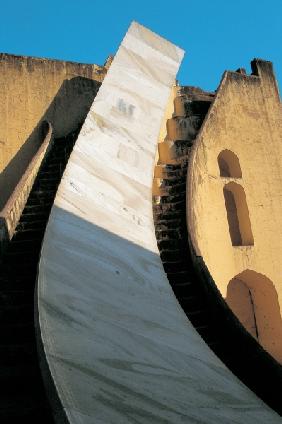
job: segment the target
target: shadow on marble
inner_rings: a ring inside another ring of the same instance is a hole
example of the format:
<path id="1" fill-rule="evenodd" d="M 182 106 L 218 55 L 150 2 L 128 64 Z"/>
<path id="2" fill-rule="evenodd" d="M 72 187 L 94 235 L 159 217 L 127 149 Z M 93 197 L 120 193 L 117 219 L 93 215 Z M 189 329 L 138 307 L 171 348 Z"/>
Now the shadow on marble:
<path id="1" fill-rule="evenodd" d="M 146 423 L 255 423 L 280 423 L 281 419 L 237 379 L 210 350 L 186 318 L 171 289 L 163 270 L 161 261 L 158 255 L 58 207 L 54 206 L 47 229 L 40 262 L 38 286 L 39 336 L 42 342 L 41 354 L 50 371 L 48 385 L 53 387 L 53 398 L 56 393 L 70 423 L 105 423 L 109 424 Z"/>

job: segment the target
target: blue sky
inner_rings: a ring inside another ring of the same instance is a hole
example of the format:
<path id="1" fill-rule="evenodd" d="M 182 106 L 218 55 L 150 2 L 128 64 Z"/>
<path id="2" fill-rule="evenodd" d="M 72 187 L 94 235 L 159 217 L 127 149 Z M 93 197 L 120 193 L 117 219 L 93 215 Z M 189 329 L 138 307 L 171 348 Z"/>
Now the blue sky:
<path id="1" fill-rule="evenodd" d="M 103 64 L 108 54 L 115 52 L 131 21 L 136 20 L 183 48 L 187 52 L 178 76 L 181 85 L 196 85 L 208 90 L 215 90 L 225 69 L 235 70 L 239 67 L 245 67 L 249 73 L 251 59 L 257 57 L 273 61 L 281 93 L 282 89 L 282 0 L 179 0 L 175 1 L 159 0 L 49 0 L 1 0 L 0 51 L 10 53 L 70 60 L 88 63 Z"/>

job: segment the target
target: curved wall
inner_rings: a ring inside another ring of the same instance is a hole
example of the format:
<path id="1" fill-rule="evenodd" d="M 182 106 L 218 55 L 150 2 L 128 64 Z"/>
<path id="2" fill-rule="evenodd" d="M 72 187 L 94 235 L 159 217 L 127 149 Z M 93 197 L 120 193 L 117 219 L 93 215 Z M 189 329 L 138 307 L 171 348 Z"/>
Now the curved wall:
<path id="1" fill-rule="evenodd" d="M 38 279 L 38 308 L 43 360 L 47 361 L 54 390 L 70 423 L 194 423 L 242 422 L 249 423 L 280 423 L 280 418 L 239 382 L 208 348 L 191 325 L 176 300 L 164 273 L 155 238 L 152 211 L 152 180 L 158 134 L 172 85 L 183 54 L 181 50 L 134 22 L 130 27 L 116 55 L 91 109 L 74 148 L 55 201 L 42 248 Z"/>
<path id="2" fill-rule="evenodd" d="M 55 138 L 64 136 L 77 129 L 78 125 L 82 124 L 106 72 L 106 68 L 95 65 L 90 65 L 63 61 L 12 55 L 0 53 L 0 189 L 1 193 L 0 206 L 2 209 L 28 165 L 32 157 L 40 146 L 41 139 L 37 136 L 43 120 L 51 122 Z"/>
<path id="3" fill-rule="evenodd" d="M 252 63 L 257 75 L 249 76 L 237 73 L 226 72 L 224 76 L 211 109 L 194 145 L 188 171 L 188 221 L 190 235 L 198 255 L 202 256 L 223 297 L 226 297 L 227 287 L 230 281 L 245 270 L 253 271 L 271 280 L 276 290 L 280 307 L 282 303 L 282 278 L 281 274 L 282 232 L 281 220 L 282 212 L 282 126 L 281 105 L 271 63 L 258 60 Z M 242 177 L 220 175 L 220 163 L 218 159 L 225 150 L 233 152 L 239 160 Z M 278 360 L 282 362 L 282 337 L 265 346 Z M 234 199 L 225 195 L 230 187 L 237 188 Z M 260 309 L 262 305 L 255 302 L 254 307 Z M 273 326 L 269 320 L 266 325 Z M 281 330 L 282 335 L 282 322 L 280 316 Z"/>

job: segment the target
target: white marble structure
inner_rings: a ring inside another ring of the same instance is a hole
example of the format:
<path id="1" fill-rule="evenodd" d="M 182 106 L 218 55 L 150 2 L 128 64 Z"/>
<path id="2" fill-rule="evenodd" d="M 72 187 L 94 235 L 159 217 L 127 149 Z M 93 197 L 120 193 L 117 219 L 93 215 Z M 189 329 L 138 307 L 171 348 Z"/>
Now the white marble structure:
<path id="1" fill-rule="evenodd" d="M 280 423 L 281 419 L 232 375 L 210 350 L 189 322 L 174 296 L 162 267 L 156 243 L 152 213 L 151 188 L 156 146 L 159 130 L 169 94 L 183 54 L 182 50 L 134 22 L 129 28 L 87 117 L 68 164 L 53 207 L 42 249 L 38 281 L 38 305 L 40 330 L 44 353 L 54 385 L 68 420 L 71 424 L 188 423 L 262 423 Z"/>

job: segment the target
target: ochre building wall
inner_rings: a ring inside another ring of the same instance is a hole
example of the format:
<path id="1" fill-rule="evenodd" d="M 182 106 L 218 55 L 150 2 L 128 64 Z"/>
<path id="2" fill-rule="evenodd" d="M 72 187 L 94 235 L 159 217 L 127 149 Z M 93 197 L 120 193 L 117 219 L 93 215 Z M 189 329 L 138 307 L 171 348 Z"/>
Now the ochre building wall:
<path id="1" fill-rule="evenodd" d="M 40 123 L 44 120 L 48 120 L 52 123 L 55 137 L 61 137 L 76 129 L 78 124 L 83 122 L 101 82 L 106 72 L 106 68 L 102 66 L 84 64 L 4 54 L 0 54 L 0 173 L 1 206 L 3 207 L 8 196 L 26 167 L 41 141 L 37 133 Z"/>
<path id="2" fill-rule="evenodd" d="M 280 307 L 282 303 L 282 277 L 281 268 L 282 246 L 282 113 L 278 90 L 271 63 L 257 60 L 253 65 L 255 75 L 248 76 L 240 73 L 230 72 L 225 73 L 212 106 L 194 145 L 188 171 L 187 204 L 188 224 L 190 236 L 197 255 L 202 256 L 223 297 L 227 300 L 231 295 L 235 312 L 237 307 L 241 308 L 242 319 L 252 335 L 252 319 L 244 309 L 249 306 L 239 300 L 247 286 L 259 329 L 258 340 L 278 361 L 282 361 L 282 331 Z M 232 245 L 223 188 L 231 181 L 242 186 L 245 193 L 254 244 L 248 242 L 244 245 Z M 242 173 L 242 178 L 236 178 L 220 176 L 218 156 L 225 149 L 232 151 L 238 157 Z M 237 276 L 237 280 L 230 285 L 230 281 Z M 234 287 L 238 292 L 233 295 Z"/>

